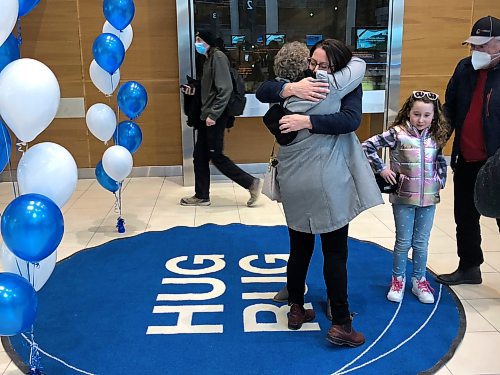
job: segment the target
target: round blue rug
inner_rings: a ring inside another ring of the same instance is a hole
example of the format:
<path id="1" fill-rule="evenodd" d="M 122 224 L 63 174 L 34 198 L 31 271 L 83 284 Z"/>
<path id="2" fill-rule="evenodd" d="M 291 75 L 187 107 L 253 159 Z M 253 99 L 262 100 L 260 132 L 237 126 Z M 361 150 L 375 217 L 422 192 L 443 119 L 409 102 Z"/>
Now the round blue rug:
<path id="1" fill-rule="evenodd" d="M 386 300 L 392 265 L 392 253 L 377 244 L 349 239 L 349 299 L 351 311 L 356 313 L 354 327 L 366 335 L 366 344 L 358 348 L 336 347 L 327 342 L 325 337 L 330 324 L 325 315 L 326 300 L 322 271 L 322 256 L 318 237 L 308 276 L 306 302 L 315 309 L 317 318 L 297 331 L 287 330 L 288 305 L 272 302 L 272 296 L 284 285 L 288 250 L 288 234 L 285 226 L 270 227 L 235 224 L 222 226 L 209 224 L 199 227 L 177 227 L 161 232 L 149 232 L 84 250 L 59 263 L 49 281 L 39 293 L 39 310 L 35 324 L 35 339 L 41 350 L 41 364 L 46 374 L 285 374 L 405 374 L 434 373 L 452 356 L 465 331 L 465 316 L 461 304 L 451 290 L 430 280 L 435 290 L 435 304 L 426 305 L 419 302 L 408 287 L 401 305 Z M 8 340 L 14 360 L 27 362 L 29 347 L 26 335 L 19 335 Z"/>

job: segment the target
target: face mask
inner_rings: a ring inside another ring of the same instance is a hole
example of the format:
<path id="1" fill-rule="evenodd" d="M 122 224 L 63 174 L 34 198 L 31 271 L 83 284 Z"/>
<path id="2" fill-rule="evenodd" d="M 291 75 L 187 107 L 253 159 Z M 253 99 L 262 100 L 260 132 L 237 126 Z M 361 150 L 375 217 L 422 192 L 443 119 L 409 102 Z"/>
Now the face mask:
<path id="1" fill-rule="evenodd" d="M 312 70 L 308 69 L 306 69 L 303 74 L 304 74 L 304 77 L 311 77 L 315 78 L 315 74 Z"/>
<path id="2" fill-rule="evenodd" d="M 195 43 L 195 48 L 197 53 L 198 52 L 200 54 L 206 54 L 207 50 L 203 43 Z"/>
<path id="3" fill-rule="evenodd" d="M 471 61 L 474 69 L 477 70 L 483 69 L 488 67 L 494 59 L 500 57 L 500 54 L 494 54 L 493 56 L 485 52 L 475 51 L 473 51 L 472 54 L 472 61 Z"/>

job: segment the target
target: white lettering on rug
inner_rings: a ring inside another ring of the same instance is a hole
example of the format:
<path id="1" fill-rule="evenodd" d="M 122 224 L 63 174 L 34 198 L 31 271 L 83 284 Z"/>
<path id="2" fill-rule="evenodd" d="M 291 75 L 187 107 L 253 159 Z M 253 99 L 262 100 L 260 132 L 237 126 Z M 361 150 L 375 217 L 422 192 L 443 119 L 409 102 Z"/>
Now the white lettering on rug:
<path id="1" fill-rule="evenodd" d="M 223 333 L 223 324 L 213 324 L 209 325 L 193 324 L 193 315 L 205 313 L 224 313 L 224 305 L 179 305 L 175 306 L 165 305 L 154 306 L 152 314 L 177 314 L 177 321 L 176 325 L 154 326 L 148 326 L 146 334 L 151 335 L 190 334 Z M 267 303 L 256 303 L 245 308 L 243 314 L 244 332 L 267 332 L 288 331 L 287 324 L 287 315 L 289 308 L 285 303 L 282 307 Z M 286 276 L 272 276 L 286 273 L 286 266 L 276 267 L 277 261 L 288 261 L 288 254 L 266 254 L 262 256 L 265 267 L 255 265 L 260 255 L 248 255 L 239 260 L 239 265 L 241 269 L 254 275 L 241 277 L 241 284 L 277 284 L 281 286 L 286 283 Z M 222 296 L 226 290 L 226 285 L 222 280 L 212 277 L 171 277 L 162 279 L 162 285 L 174 285 L 207 284 L 211 286 L 211 291 L 200 293 L 161 293 L 157 295 L 156 301 L 207 301 Z M 226 265 L 223 255 L 217 253 L 212 255 L 195 255 L 189 265 L 189 256 L 181 256 L 170 259 L 165 263 L 165 268 L 172 273 L 183 276 L 199 276 L 218 272 L 224 269 Z M 241 296 L 242 300 L 271 300 L 277 291 L 257 291 L 255 292 L 243 292 Z M 304 323 L 300 331 L 320 331 L 319 323 Z M 275 318 L 270 322 L 258 322 L 258 315 L 262 313 L 273 314 Z M 312 308 L 311 303 L 306 303 L 304 308 Z M 207 264 L 204 268 L 191 267 Z"/>
<path id="2" fill-rule="evenodd" d="M 192 325 L 193 313 L 206 313 L 223 312 L 224 305 L 186 305 L 184 306 L 155 306 L 152 313 L 178 313 L 178 318 L 177 325 L 173 326 L 149 326 L 147 330 L 146 334 L 196 334 L 219 333 L 223 333 L 223 325 Z"/>
<path id="3" fill-rule="evenodd" d="M 221 305 L 199 305 L 163 306 L 154 306 L 153 310 L 153 314 L 178 314 L 177 324 L 173 326 L 148 326 L 146 334 L 190 334 L 223 333 L 223 324 L 207 325 L 193 325 L 193 313 L 214 313 L 223 312 L 225 306 Z M 162 278 L 162 285 L 201 284 L 210 284 L 212 288 L 211 292 L 203 293 L 165 294 L 167 293 L 158 294 L 157 301 L 197 301 L 213 299 L 223 295 L 226 289 L 224 282 L 215 278 L 201 277 L 203 278 Z M 180 275 L 204 275 L 217 272 L 225 268 L 224 255 L 196 255 L 193 259 L 193 265 L 202 265 L 206 262 L 211 264 L 202 268 L 188 268 L 180 267 L 179 263 L 188 261 L 188 256 L 182 256 L 171 259 L 166 262 L 165 268 L 173 273 Z"/>
<path id="4" fill-rule="evenodd" d="M 285 303 L 282 307 L 271 304 L 259 303 L 246 307 L 243 312 L 244 328 L 244 332 L 255 332 L 288 331 L 287 324 L 287 315 L 289 308 Z M 267 276 L 286 273 L 286 266 L 278 267 L 258 267 L 251 264 L 259 259 L 259 255 L 251 255 L 241 259 L 239 263 L 239 267 L 258 276 L 251 276 L 241 277 L 242 284 L 259 283 L 281 283 L 280 287 L 286 283 L 286 277 Z M 263 292 L 250 292 L 242 293 L 242 300 L 253 300 L 272 299 L 277 291 L 269 292 L 261 291 Z M 265 254 L 264 259 L 265 265 L 275 265 L 277 260 L 288 261 L 289 254 Z M 274 315 L 275 321 L 265 323 L 257 321 L 257 314 L 266 312 Z M 304 323 L 299 331 L 313 331 L 320 330 L 319 323 Z M 307 303 L 304 308 L 312 308 L 311 304 Z"/>

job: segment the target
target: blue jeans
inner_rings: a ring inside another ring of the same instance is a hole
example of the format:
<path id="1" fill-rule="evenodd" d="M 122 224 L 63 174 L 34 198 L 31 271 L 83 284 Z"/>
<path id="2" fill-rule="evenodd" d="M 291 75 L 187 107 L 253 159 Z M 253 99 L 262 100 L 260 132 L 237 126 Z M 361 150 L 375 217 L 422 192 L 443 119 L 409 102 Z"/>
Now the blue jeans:
<path id="1" fill-rule="evenodd" d="M 409 250 L 413 247 L 413 271 L 412 276 L 418 279 L 426 275 L 426 268 L 429 238 L 433 223 L 435 211 L 435 205 L 423 207 L 403 204 L 393 204 L 393 212 L 396 229 L 396 240 L 393 257 L 393 276 L 404 276 L 406 271 L 406 266 Z"/>

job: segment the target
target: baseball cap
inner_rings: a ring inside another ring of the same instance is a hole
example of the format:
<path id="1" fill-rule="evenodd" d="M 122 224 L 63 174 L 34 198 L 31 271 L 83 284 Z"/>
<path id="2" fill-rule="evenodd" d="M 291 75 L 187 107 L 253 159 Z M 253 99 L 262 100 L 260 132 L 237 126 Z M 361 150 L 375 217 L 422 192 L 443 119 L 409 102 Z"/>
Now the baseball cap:
<path id="1" fill-rule="evenodd" d="M 500 20 L 492 16 L 487 16 L 478 20 L 473 26 L 471 32 L 470 37 L 461 44 L 464 44 L 482 45 L 487 43 L 495 37 L 500 36 Z"/>

